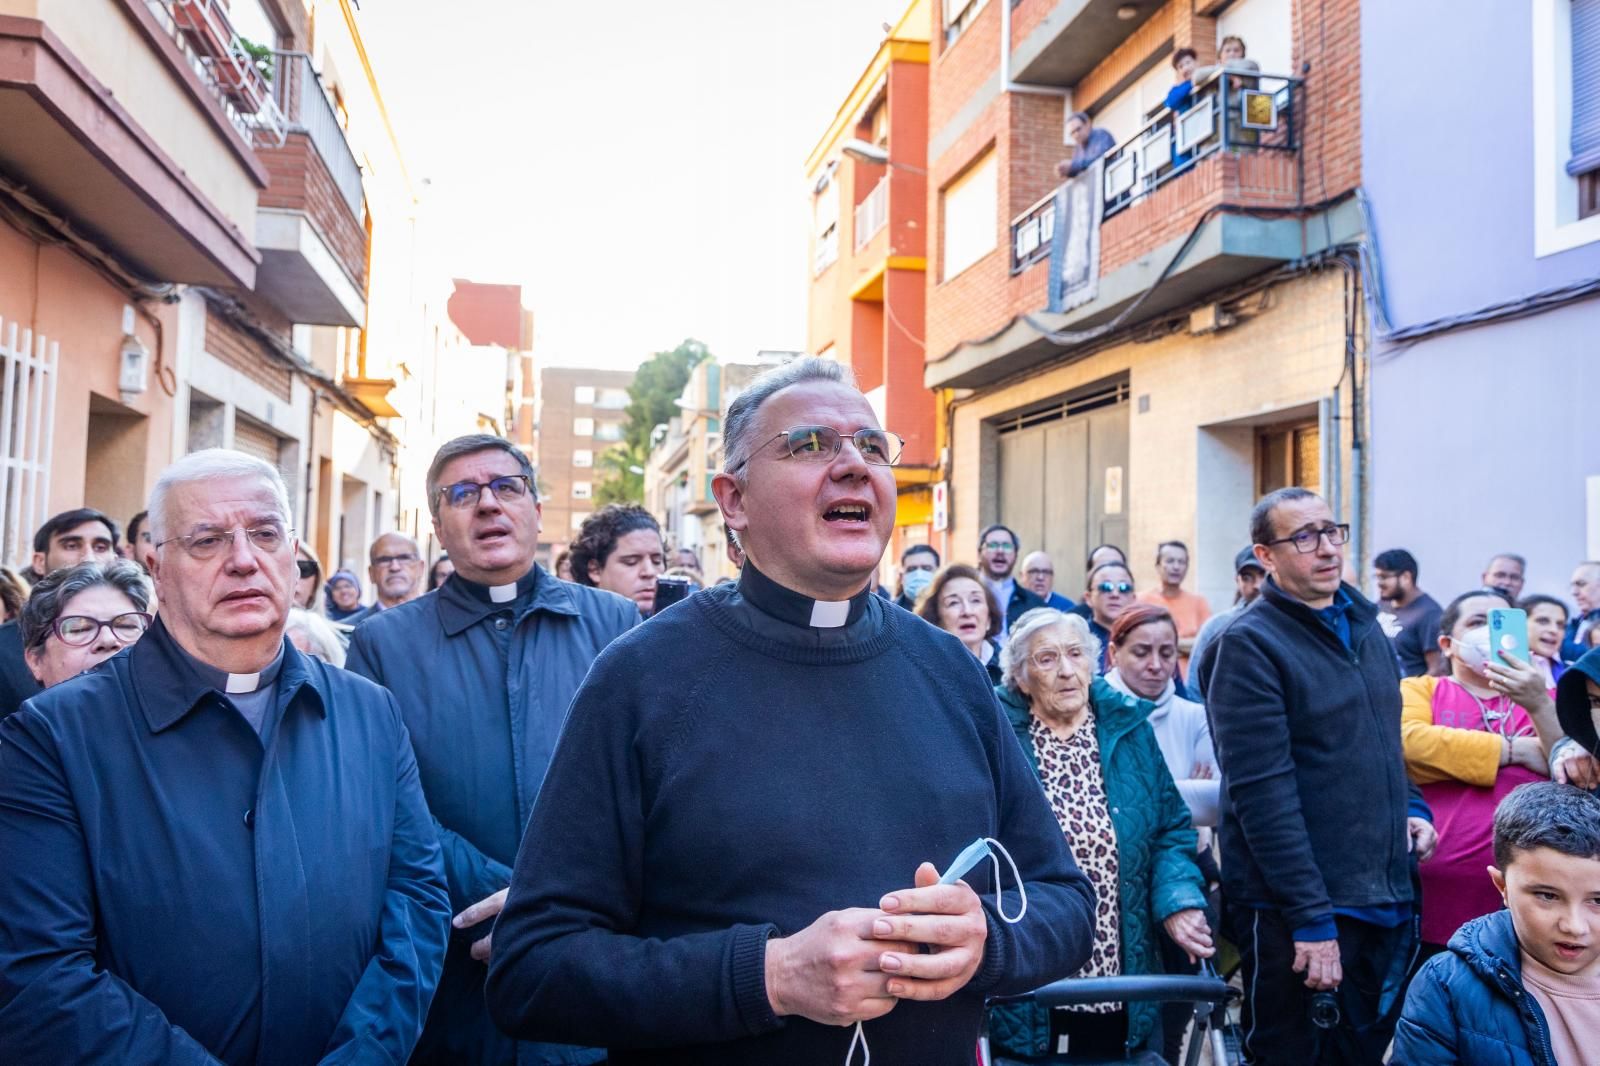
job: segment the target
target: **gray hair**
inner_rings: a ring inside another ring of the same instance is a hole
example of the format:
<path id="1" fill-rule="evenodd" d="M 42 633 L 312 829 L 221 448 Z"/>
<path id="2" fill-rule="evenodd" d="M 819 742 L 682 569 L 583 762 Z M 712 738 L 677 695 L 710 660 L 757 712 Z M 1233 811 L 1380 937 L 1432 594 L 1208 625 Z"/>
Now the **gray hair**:
<path id="1" fill-rule="evenodd" d="M 194 452 L 176 461 L 163 471 L 151 492 L 147 509 L 153 542 L 159 543 L 171 536 L 171 517 L 167 512 L 169 494 L 177 485 L 206 480 L 250 478 L 264 482 L 271 490 L 286 528 L 292 524 L 292 511 L 286 486 L 278 469 L 263 460 L 234 450 L 214 448 Z"/>
<path id="2" fill-rule="evenodd" d="M 92 588 L 106 586 L 126 595 L 137 611 L 148 612 L 152 591 L 150 579 L 141 566 L 128 560 L 117 559 L 109 562 L 89 561 L 54 571 L 33 585 L 32 595 L 23 606 L 18 622 L 24 649 L 42 644 L 73 598 Z"/>
<path id="3" fill-rule="evenodd" d="M 380 534 L 373 541 L 369 547 L 369 566 L 377 547 L 378 543 L 386 538 L 399 538 L 421 557 L 421 549 L 417 539 L 399 530 L 391 530 Z"/>
<path id="4" fill-rule="evenodd" d="M 538 501 L 537 479 L 534 467 L 525 453 L 512 442 L 504 438 L 488 434 L 471 434 L 452 439 L 440 447 L 429 466 L 426 477 L 426 488 L 430 513 L 436 520 L 439 513 L 440 476 L 444 467 L 457 458 L 490 450 L 497 450 L 510 455 L 517 460 L 520 472 L 528 477 L 534 502 Z"/>
<path id="5" fill-rule="evenodd" d="M 1102 649 L 1101 641 L 1092 633 L 1086 620 L 1080 615 L 1067 613 L 1053 608 L 1043 607 L 1032 609 L 1022 614 L 1012 626 L 1007 640 L 1001 651 L 1002 683 L 1014 692 L 1021 692 L 1020 680 L 1026 669 L 1031 644 L 1039 632 L 1054 626 L 1063 626 L 1089 650 L 1091 662 L 1099 662 Z"/>
<path id="6" fill-rule="evenodd" d="M 294 607 L 289 610 L 284 634 L 297 630 L 305 634 L 313 649 L 311 654 L 334 666 L 344 668 L 346 660 L 344 644 L 328 620 L 306 609 Z"/>
<path id="7" fill-rule="evenodd" d="M 756 439 L 759 408 L 775 394 L 789 387 L 813 381 L 836 383 L 855 387 L 853 373 L 835 361 L 815 356 L 807 356 L 795 359 L 758 376 L 737 396 L 729 406 L 724 424 L 724 473 L 733 474 L 747 463 L 761 442 Z"/>

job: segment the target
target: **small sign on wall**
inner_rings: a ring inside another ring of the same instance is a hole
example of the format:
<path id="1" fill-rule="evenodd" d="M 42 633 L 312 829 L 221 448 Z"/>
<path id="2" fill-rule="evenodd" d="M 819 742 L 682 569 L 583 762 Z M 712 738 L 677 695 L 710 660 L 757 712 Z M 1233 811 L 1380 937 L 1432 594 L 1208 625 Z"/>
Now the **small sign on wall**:
<path id="1" fill-rule="evenodd" d="M 949 485 L 945 480 L 932 484 L 932 507 L 931 526 L 933 532 L 942 532 L 948 529 L 949 521 Z"/>
<path id="2" fill-rule="evenodd" d="M 1109 466 L 1105 470 L 1104 511 L 1106 515 L 1120 515 L 1123 510 L 1123 466 Z"/>

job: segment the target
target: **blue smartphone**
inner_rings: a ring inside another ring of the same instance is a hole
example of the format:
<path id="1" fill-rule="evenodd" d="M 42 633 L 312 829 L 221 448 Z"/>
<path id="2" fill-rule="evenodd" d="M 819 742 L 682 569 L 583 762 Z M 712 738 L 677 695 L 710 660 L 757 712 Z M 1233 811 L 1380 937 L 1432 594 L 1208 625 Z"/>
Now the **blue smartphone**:
<path id="1" fill-rule="evenodd" d="M 1513 656 L 1525 664 L 1532 664 L 1528 641 L 1527 614 L 1523 609 L 1505 608 L 1495 608 L 1488 612 L 1489 641 L 1491 653 L 1500 664 L 1504 664 L 1503 653 Z"/>

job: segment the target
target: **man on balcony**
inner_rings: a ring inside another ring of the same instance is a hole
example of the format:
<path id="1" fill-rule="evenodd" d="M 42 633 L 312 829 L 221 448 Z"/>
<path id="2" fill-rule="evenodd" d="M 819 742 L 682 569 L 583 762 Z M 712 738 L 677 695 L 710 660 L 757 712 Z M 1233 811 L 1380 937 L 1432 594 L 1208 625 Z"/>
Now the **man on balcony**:
<path id="1" fill-rule="evenodd" d="M 1113 137 L 1107 130 L 1093 125 L 1089 115 L 1081 110 L 1070 115 L 1067 121 L 1067 132 L 1074 146 L 1072 158 L 1057 164 L 1057 174 L 1066 180 L 1075 177 L 1116 146 Z"/>

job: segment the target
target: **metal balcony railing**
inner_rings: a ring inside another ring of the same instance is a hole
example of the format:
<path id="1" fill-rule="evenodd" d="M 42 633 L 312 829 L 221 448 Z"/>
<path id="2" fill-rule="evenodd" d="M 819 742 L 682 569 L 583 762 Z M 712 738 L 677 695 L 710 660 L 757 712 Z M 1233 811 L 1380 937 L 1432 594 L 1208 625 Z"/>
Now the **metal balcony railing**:
<path id="1" fill-rule="evenodd" d="M 284 117 L 273 94 L 269 75 L 234 30 L 219 0 L 144 0 L 156 20 L 169 35 L 236 130 L 255 147 L 282 146 L 286 133 Z"/>
<path id="2" fill-rule="evenodd" d="M 325 163 L 350 211 L 359 220 L 362 214 L 363 193 L 361 171 L 334 108 L 309 55 L 303 52 L 275 51 L 271 54 L 271 79 L 275 98 L 289 130 L 304 132 Z"/>
<path id="3" fill-rule="evenodd" d="M 1194 89 L 1188 109 L 1178 113 L 1162 108 L 1133 136 L 1103 156 L 1103 218 L 1110 217 L 1194 166 L 1197 161 L 1220 151 L 1295 151 L 1298 147 L 1295 107 L 1300 78 L 1223 70 L 1215 73 Z M 1014 275 L 1049 256 L 1055 225 L 1055 189 L 1011 221 L 1011 271 Z"/>
<path id="4" fill-rule="evenodd" d="M 886 174 L 854 210 L 854 247 L 857 252 L 864 248 L 887 223 L 888 193 L 888 178 Z"/>

